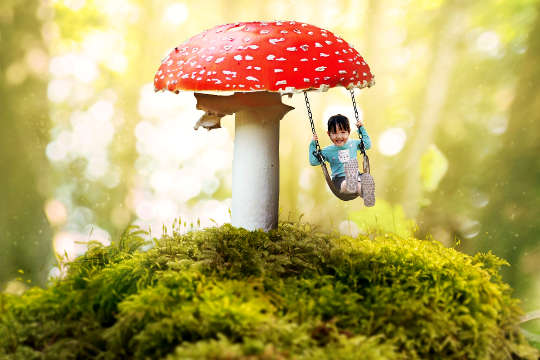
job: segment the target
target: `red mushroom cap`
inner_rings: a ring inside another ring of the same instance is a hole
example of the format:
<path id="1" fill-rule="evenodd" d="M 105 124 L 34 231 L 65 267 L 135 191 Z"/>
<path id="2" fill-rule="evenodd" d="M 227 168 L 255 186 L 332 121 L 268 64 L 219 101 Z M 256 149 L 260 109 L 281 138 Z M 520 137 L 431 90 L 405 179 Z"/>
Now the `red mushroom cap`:
<path id="1" fill-rule="evenodd" d="M 244 22 L 217 26 L 193 37 L 184 43 L 173 49 L 163 61 L 155 76 L 154 82 L 155 90 L 213 92 L 217 91 L 238 92 L 266 91 L 286 93 L 292 93 L 312 89 L 326 90 L 331 87 L 339 86 L 363 88 L 374 84 L 374 78 L 369 67 L 360 54 L 349 44 L 329 31 L 309 24 L 292 21 L 276 21 L 274 22 Z"/>

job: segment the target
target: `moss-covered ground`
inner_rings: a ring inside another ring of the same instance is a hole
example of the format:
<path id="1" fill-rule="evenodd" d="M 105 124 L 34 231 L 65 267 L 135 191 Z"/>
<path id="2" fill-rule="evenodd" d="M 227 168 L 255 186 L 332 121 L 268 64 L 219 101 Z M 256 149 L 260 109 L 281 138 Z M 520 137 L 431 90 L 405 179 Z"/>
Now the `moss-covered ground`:
<path id="1" fill-rule="evenodd" d="M 528 344 L 519 331 L 518 322 L 521 312 L 509 286 L 502 282 L 497 270 L 506 263 L 491 254 L 478 254 L 473 257 L 445 247 L 434 241 L 400 237 L 389 234 L 374 234 L 354 238 L 319 232 L 308 224 L 282 223 L 277 230 L 251 232 L 228 225 L 182 234 L 174 230 L 148 245 L 141 230 L 131 229 L 111 246 L 92 244 L 85 255 L 68 264 L 66 277 L 52 282 L 47 289 L 32 288 L 20 296 L 0 294 L 0 359 L 375 359 L 538 359 L 538 352 Z"/>

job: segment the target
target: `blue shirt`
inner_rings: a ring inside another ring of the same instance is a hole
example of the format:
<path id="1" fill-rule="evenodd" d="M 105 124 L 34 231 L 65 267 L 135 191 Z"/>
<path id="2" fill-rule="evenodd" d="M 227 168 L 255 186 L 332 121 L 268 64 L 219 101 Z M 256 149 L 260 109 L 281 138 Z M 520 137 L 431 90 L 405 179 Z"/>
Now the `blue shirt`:
<path id="1" fill-rule="evenodd" d="M 356 158 L 359 144 L 362 140 L 350 139 L 342 146 L 333 145 L 326 147 L 321 150 L 324 158 L 330 165 L 332 173 L 332 178 L 345 175 L 343 164 L 351 159 Z M 358 134 L 363 139 L 365 151 L 371 148 L 371 140 L 364 126 L 362 126 L 358 130 Z M 314 140 L 312 140 L 309 147 L 309 161 L 312 166 L 320 165 L 319 161 L 313 154 L 316 150 L 316 144 Z"/>

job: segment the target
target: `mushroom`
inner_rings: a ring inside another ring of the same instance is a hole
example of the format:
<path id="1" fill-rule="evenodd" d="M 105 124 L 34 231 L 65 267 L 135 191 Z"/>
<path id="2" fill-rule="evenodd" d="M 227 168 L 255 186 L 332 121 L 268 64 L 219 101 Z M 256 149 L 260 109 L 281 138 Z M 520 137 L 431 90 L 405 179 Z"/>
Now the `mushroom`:
<path id="1" fill-rule="evenodd" d="M 306 23 L 291 21 L 275 21 L 271 22 L 242 22 L 217 26 L 198 34 L 172 50 L 162 61 L 154 80 L 155 91 L 194 91 L 198 109 L 206 111 L 195 125 L 195 129 L 201 126 L 209 130 L 220 127 L 221 117 L 235 113 L 235 129 L 232 194 L 232 225 L 250 230 L 259 229 L 267 230 L 277 227 L 279 190 L 279 120 L 294 107 L 281 103 L 281 96 L 309 90 L 326 91 L 330 87 L 342 86 L 348 89 L 368 87 L 374 85 L 374 78 L 361 55 L 349 44 L 329 31 Z"/>

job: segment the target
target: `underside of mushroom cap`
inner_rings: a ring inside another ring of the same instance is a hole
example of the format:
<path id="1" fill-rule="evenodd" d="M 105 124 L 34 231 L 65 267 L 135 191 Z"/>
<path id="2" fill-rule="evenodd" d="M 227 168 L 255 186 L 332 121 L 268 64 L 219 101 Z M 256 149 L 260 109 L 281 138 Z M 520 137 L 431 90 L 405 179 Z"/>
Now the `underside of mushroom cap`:
<path id="1" fill-rule="evenodd" d="M 156 91 L 165 90 L 176 92 L 181 90 L 208 93 L 218 93 L 267 91 L 285 93 L 294 93 L 306 90 L 326 90 L 332 87 L 360 88 L 372 86 L 375 81 L 369 67 L 360 54 L 344 40 L 329 31 L 304 23 L 292 21 L 276 21 L 272 22 L 245 22 L 217 26 L 193 37 L 184 43 L 174 48 L 162 62 L 155 76 L 154 85 Z"/>

